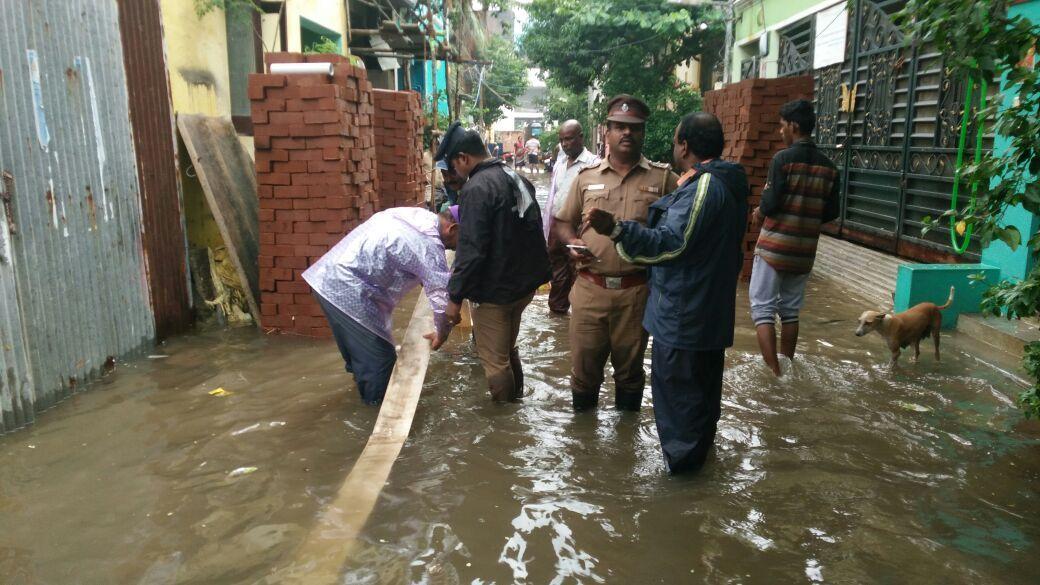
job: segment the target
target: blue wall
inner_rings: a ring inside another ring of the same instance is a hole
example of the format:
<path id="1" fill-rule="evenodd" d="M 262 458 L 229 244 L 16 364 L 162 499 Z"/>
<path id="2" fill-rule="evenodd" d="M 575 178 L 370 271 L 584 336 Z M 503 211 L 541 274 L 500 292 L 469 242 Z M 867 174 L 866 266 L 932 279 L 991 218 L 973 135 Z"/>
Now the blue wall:
<path id="1" fill-rule="evenodd" d="M 1019 205 L 1008 210 L 1004 218 L 1004 224 L 1016 226 L 1023 235 L 1023 244 L 1013 251 L 1003 242 L 995 241 L 983 250 L 981 259 L 984 264 L 999 267 L 1001 271 L 1001 278 L 1015 280 L 1023 278 L 1033 267 L 1033 260 L 1025 243 L 1028 238 L 1040 228 L 1040 218 L 1028 212 Z M 1035 0 L 1012 6 L 1009 10 L 1011 16 L 1020 15 L 1034 22 L 1040 22 L 1040 0 Z M 1007 151 L 1010 141 L 1005 137 L 997 135 L 994 144 L 994 153 L 1000 155 Z M 1016 94 L 1009 92 L 1005 97 L 1004 108 L 1013 107 Z"/>

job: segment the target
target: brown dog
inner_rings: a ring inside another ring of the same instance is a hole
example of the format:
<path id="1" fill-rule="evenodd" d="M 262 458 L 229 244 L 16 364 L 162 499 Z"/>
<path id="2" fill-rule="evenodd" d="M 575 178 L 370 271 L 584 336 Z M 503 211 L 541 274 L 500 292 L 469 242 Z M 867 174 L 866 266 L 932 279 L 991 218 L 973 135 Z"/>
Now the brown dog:
<path id="1" fill-rule="evenodd" d="M 934 341 L 936 361 L 940 361 L 939 347 L 940 343 L 940 331 L 942 323 L 942 310 L 947 308 L 952 304 L 954 297 L 954 287 L 951 287 L 948 301 L 942 307 L 930 302 L 920 303 L 901 313 L 891 314 L 874 311 L 865 311 L 859 318 L 859 326 L 855 332 L 856 336 L 862 336 L 872 331 L 877 331 L 885 340 L 891 352 L 890 365 L 895 366 L 902 350 L 913 344 L 915 352 L 915 362 L 920 357 L 920 342 L 931 335 Z"/>

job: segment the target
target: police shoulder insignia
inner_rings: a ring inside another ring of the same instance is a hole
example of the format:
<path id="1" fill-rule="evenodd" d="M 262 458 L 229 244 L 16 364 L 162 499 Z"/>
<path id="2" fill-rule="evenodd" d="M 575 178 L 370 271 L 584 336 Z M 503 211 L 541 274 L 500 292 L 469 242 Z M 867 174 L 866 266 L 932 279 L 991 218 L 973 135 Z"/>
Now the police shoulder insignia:
<path id="1" fill-rule="evenodd" d="M 669 163 L 665 163 L 652 161 L 648 161 L 651 166 L 658 168 L 667 169 L 671 169 L 671 165 Z"/>

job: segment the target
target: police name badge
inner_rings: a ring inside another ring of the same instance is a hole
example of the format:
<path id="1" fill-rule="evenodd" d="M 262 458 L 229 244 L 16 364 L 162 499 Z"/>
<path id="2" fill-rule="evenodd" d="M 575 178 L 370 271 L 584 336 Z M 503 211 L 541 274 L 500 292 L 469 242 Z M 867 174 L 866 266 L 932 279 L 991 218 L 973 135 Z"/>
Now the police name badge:
<path id="1" fill-rule="evenodd" d="M 589 185 L 585 186 L 585 190 L 601 190 L 605 189 L 605 185 L 603 184 L 591 184 L 593 185 Z"/>

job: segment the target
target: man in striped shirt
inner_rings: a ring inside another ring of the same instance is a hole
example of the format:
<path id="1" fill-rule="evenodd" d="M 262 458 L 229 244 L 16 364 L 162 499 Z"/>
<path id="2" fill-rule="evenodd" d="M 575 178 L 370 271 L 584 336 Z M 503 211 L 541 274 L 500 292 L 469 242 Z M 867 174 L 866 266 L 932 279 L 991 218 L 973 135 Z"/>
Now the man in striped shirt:
<path id="1" fill-rule="evenodd" d="M 815 259 L 821 225 L 839 217 L 839 176 L 835 165 L 817 149 L 811 137 L 815 124 L 815 116 L 812 103 L 806 100 L 793 100 L 780 108 L 780 133 L 786 148 L 774 156 L 762 194 L 760 207 L 755 210 L 755 217 L 762 225 L 756 248 L 749 293 L 752 318 L 755 324 L 759 346 L 765 362 L 776 376 L 782 375 L 777 354 L 775 322 L 778 315 L 781 322 L 781 352 L 793 361 L 799 330 L 799 313 L 804 301 L 804 290 Z"/>

